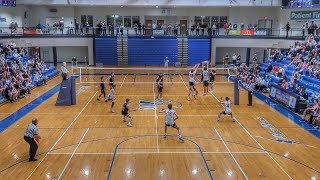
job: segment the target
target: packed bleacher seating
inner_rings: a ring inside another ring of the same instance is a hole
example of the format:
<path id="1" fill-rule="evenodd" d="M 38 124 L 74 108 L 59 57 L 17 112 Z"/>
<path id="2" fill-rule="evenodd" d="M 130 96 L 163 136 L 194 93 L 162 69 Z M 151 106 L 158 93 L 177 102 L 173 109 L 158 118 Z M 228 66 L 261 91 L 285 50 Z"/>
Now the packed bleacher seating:
<path id="1" fill-rule="evenodd" d="M 17 48 L 13 42 L 8 45 L 1 45 L 0 48 L 0 103 L 6 102 L 8 100 L 11 102 L 15 102 L 19 99 L 25 97 L 32 92 L 30 92 L 33 87 L 42 85 L 46 84 L 46 80 L 51 78 L 59 74 L 55 67 L 50 67 L 50 64 L 46 64 L 35 54 L 28 57 L 26 49 L 21 48 Z"/>
<path id="2" fill-rule="evenodd" d="M 265 92 L 268 88 L 270 84 L 275 84 L 300 96 L 300 99 L 307 102 L 310 107 L 313 107 L 311 117 L 319 117 L 319 106 L 314 104 L 320 100 L 320 45 L 314 40 L 313 36 L 308 36 L 304 42 L 300 42 L 296 41 L 294 46 L 290 47 L 287 51 L 282 52 L 275 50 L 272 52 L 270 57 L 263 63 L 253 68 L 249 68 L 244 65 L 237 67 L 237 75 L 243 87 L 248 88 L 253 82 L 255 86 L 255 90 Z M 309 120 L 305 120 L 310 123 L 315 122 L 320 119 L 315 118 L 315 121 Z M 317 123 L 314 127 L 318 127 Z"/>

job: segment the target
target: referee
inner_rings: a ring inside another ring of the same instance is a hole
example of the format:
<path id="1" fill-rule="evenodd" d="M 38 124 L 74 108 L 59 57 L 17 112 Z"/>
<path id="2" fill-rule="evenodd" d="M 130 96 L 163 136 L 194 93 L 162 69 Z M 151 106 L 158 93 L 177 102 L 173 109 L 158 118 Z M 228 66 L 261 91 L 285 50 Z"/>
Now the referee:
<path id="1" fill-rule="evenodd" d="M 69 72 L 66 67 L 66 62 L 63 62 L 63 65 L 61 67 L 62 76 L 63 80 L 67 80 L 68 78 Z"/>
<path id="2" fill-rule="evenodd" d="M 30 146 L 29 156 L 30 155 L 29 161 L 37 161 L 37 159 L 35 159 L 36 151 L 37 153 L 38 146 L 34 139 L 35 134 L 36 135 L 41 139 L 41 138 L 38 134 L 38 128 L 37 126 L 38 122 L 37 118 L 33 118 L 31 124 L 29 124 L 24 135 L 24 139 Z"/>

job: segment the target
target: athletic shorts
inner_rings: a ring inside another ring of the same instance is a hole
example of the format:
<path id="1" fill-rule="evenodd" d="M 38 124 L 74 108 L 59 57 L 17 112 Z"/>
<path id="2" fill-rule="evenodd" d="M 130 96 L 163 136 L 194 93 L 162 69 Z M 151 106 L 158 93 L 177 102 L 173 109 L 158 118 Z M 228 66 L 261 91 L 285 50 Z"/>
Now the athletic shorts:
<path id="1" fill-rule="evenodd" d="M 189 86 L 194 86 L 194 82 L 189 82 Z"/>
<path id="2" fill-rule="evenodd" d="M 215 80 L 215 78 L 210 78 L 210 82 L 214 82 Z"/>
<path id="3" fill-rule="evenodd" d="M 132 116 L 127 112 L 121 112 L 123 116 L 130 118 Z"/>
<path id="4" fill-rule="evenodd" d="M 203 85 L 206 86 L 210 85 L 209 84 L 208 81 L 203 81 Z"/>
<path id="5" fill-rule="evenodd" d="M 226 115 L 227 114 L 231 114 L 233 112 L 229 111 L 224 111 L 221 113 Z"/>
<path id="6" fill-rule="evenodd" d="M 178 127 L 177 126 L 175 123 L 173 124 L 166 124 L 166 126 L 170 126 L 174 128 Z"/>
<path id="7" fill-rule="evenodd" d="M 100 90 L 102 95 L 103 94 L 105 93 L 105 90 L 101 88 Z"/>
<path id="8" fill-rule="evenodd" d="M 158 87 L 158 92 L 162 92 L 163 91 L 163 87 Z"/>
<path id="9" fill-rule="evenodd" d="M 189 88 L 192 92 L 192 90 L 196 90 L 196 88 L 194 86 L 194 82 L 189 82 L 189 86 L 191 86 Z"/>

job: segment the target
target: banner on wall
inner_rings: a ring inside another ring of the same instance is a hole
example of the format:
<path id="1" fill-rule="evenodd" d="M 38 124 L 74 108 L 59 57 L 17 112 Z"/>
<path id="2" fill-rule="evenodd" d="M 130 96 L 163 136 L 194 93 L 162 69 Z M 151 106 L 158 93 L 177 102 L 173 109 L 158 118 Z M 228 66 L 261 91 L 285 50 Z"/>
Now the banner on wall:
<path id="1" fill-rule="evenodd" d="M 35 35 L 36 33 L 36 29 L 24 29 L 23 34 L 28 35 Z"/>
<path id="2" fill-rule="evenodd" d="M 241 35 L 248 35 L 249 36 L 254 35 L 254 30 L 241 30 Z"/>
<path id="3" fill-rule="evenodd" d="M 314 19 L 320 19 L 320 11 L 291 11 L 290 19 L 293 20 L 299 20 Z"/>
<path id="4" fill-rule="evenodd" d="M 1 17 L 0 15 L 0 22 L 7 22 L 6 17 Z"/>
<path id="5" fill-rule="evenodd" d="M 229 30 L 229 35 L 241 35 L 241 30 Z"/>
<path id="6" fill-rule="evenodd" d="M 266 36 L 267 35 L 267 31 L 265 30 L 256 30 L 254 33 L 254 35 L 261 36 Z"/>
<path id="7" fill-rule="evenodd" d="M 164 30 L 153 30 L 153 35 L 164 35 Z"/>

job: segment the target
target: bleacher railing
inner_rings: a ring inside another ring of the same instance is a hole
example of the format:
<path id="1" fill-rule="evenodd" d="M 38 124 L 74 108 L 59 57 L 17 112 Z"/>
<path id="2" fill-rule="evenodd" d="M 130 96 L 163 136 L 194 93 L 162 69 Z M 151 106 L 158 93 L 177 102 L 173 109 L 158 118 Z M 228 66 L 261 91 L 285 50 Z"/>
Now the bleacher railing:
<path id="1" fill-rule="evenodd" d="M 159 36 L 250 36 L 283 37 L 303 37 L 309 35 L 307 30 L 304 31 L 300 28 L 291 29 L 287 32 L 284 28 L 278 29 L 261 28 L 243 29 L 229 29 L 219 28 L 215 29 L 207 28 L 192 29 L 190 28 L 183 30 L 179 28 L 176 29 L 172 28 L 159 28 L 155 29 L 149 28 L 142 29 L 123 27 L 125 28 L 109 27 L 105 28 L 89 27 L 78 28 L 72 27 L 44 27 L 39 29 L 32 27 L 19 27 L 14 29 L 7 27 L 0 27 L 0 36 L 26 36 L 30 35 L 35 36 L 42 36 L 46 35 L 59 36 L 93 36 L 97 37 L 102 36 L 152 36 L 150 35 Z M 317 31 L 315 29 L 314 34 L 317 35 Z"/>

